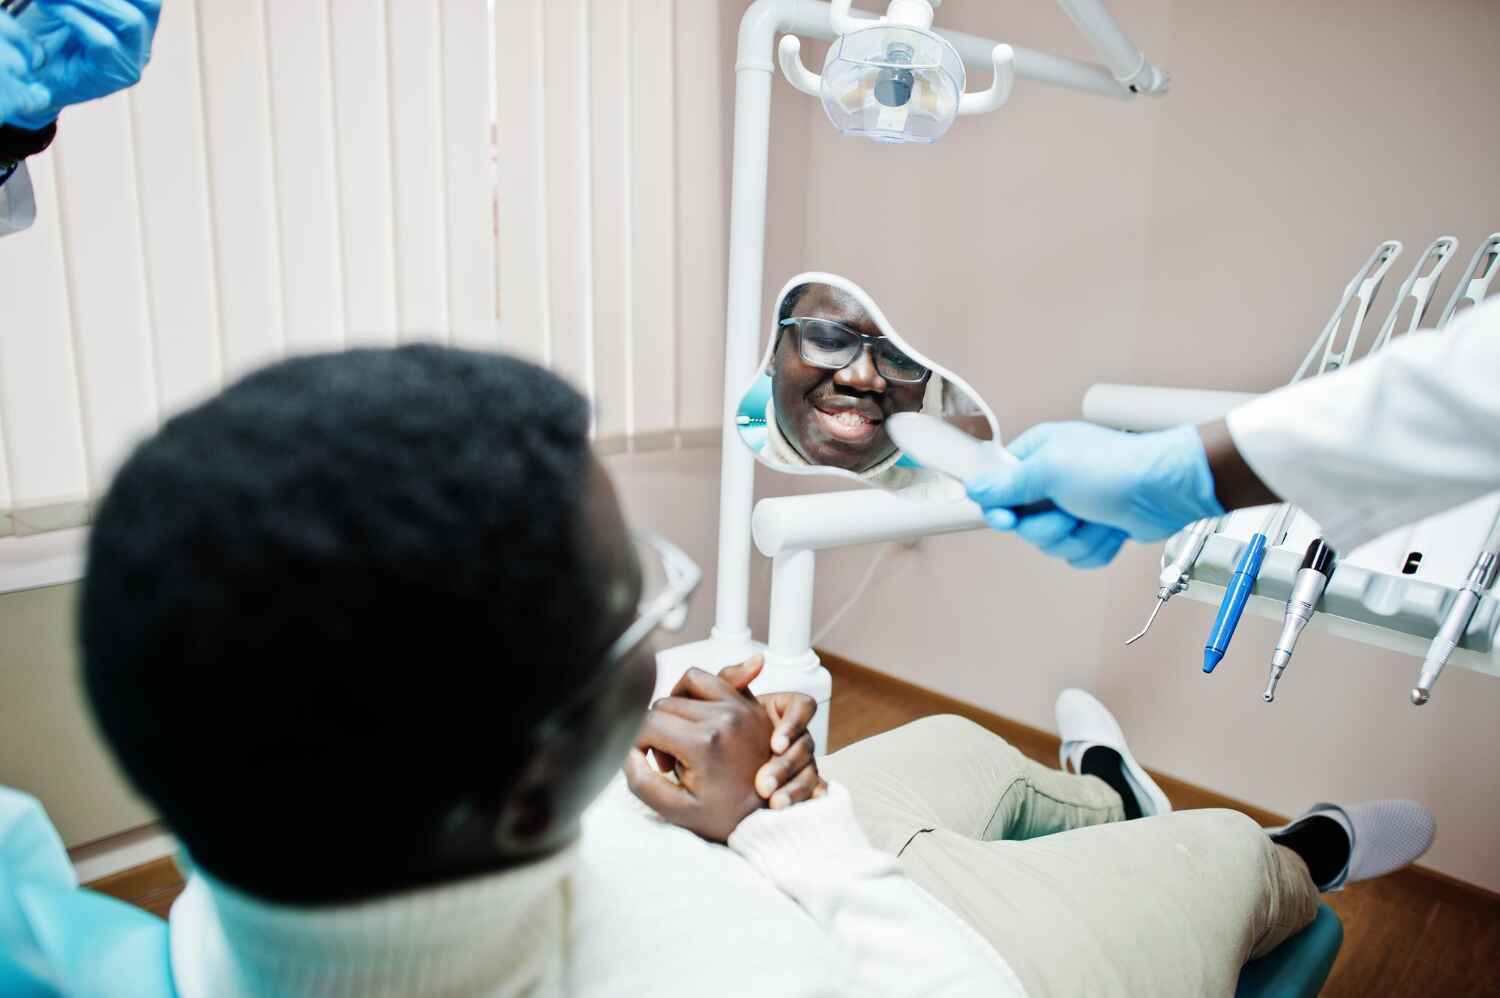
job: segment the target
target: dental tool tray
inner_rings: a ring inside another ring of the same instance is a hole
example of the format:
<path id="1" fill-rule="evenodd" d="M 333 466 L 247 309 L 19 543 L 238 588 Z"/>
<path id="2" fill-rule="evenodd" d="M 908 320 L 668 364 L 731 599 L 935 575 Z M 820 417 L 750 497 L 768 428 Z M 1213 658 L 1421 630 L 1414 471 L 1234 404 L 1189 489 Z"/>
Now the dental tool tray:
<path id="1" fill-rule="evenodd" d="M 1494 494 L 1381 537 L 1341 557 L 1309 628 L 1320 627 L 1337 636 L 1422 658 L 1469 571 L 1500 508 L 1500 494 Z M 1265 517 L 1265 507 L 1237 511 L 1224 519 L 1219 531 L 1209 538 L 1192 572 L 1186 596 L 1217 606 L 1238 559 Z M 1298 510 L 1282 543 L 1268 549 L 1246 610 L 1280 622 L 1306 547 L 1321 533 L 1313 520 Z M 1481 601 L 1461 642 L 1448 663 L 1492 675 L 1500 675 L 1500 654 L 1495 637 L 1500 629 L 1500 604 L 1492 592 Z M 1165 565 L 1188 539 L 1186 531 L 1168 540 L 1162 561 Z"/>

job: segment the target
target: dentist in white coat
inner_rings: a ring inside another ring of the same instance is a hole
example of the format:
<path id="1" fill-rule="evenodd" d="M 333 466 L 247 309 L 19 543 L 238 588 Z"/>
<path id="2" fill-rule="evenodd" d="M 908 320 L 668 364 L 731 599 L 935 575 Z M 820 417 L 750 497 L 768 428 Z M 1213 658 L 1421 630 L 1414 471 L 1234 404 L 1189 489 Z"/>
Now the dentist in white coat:
<path id="1" fill-rule="evenodd" d="M 1238 508 L 1283 500 L 1296 504 L 1318 523 L 1332 547 L 1347 552 L 1380 535 L 1500 489 L 1500 302 L 1498 298 L 1462 313 L 1443 331 L 1411 333 L 1344 370 L 1270 393 L 1230 412 L 1223 422 L 1137 434 L 1084 423 L 1041 424 L 1020 435 L 1008 446 L 1020 463 L 992 467 L 965 484 L 993 528 L 1015 531 L 1042 549 L 1081 568 L 1109 563 L 1126 540 L 1158 541 L 1197 520 Z M 1013 508 L 1050 499 L 1057 509 L 1017 516 Z"/>

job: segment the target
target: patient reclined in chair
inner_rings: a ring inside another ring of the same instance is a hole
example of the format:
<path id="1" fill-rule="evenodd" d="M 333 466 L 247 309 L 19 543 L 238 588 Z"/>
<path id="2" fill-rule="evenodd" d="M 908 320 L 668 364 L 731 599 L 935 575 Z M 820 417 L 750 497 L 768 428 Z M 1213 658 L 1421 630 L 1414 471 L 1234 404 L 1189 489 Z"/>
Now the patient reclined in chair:
<path id="1" fill-rule="evenodd" d="M 1394 820 L 1426 815 L 1415 805 L 1320 807 L 1273 837 L 1233 811 L 1171 812 L 1101 704 L 1073 690 L 1058 701 L 1069 772 L 1046 769 L 966 720 L 930 717 L 813 762 L 805 703 L 744 693 L 755 667 L 686 677 L 671 696 L 646 710 L 653 683 L 651 553 L 631 539 L 605 469 L 589 452 L 586 403 L 551 373 L 509 358 L 433 346 L 299 358 L 255 374 L 163 427 L 121 469 L 96 519 L 80 616 L 86 691 L 121 767 L 180 839 L 196 869 L 170 916 L 170 986 L 181 996 L 281 995 L 1204 995 L 1233 993 L 1242 966 L 1305 927 L 1317 911 L 1317 893 L 1413 860 L 1431 838 L 1393 839 Z M 0 921 L 0 947 L 38 965 L 50 951 L 14 919 Z"/>

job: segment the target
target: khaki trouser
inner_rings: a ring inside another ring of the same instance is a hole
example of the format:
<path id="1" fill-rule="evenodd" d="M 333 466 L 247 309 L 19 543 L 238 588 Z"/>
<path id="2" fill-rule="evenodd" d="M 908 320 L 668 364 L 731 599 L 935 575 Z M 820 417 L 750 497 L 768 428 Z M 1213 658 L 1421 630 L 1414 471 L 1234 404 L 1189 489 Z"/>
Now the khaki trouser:
<path id="1" fill-rule="evenodd" d="M 1119 796 L 1100 779 L 1049 769 L 1030 760 L 997 736 L 960 717 L 938 715 L 860 742 L 819 761 L 824 775 L 849 787 L 859 821 L 877 848 L 896 854 L 908 875 L 987 938 L 1021 978 L 1031 998 L 1232 995 L 1243 963 L 1267 952 L 1311 922 L 1319 895 L 1300 856 L 1270 840 L 1249 817 L 1230 810 L 1196 810 L 1125 822 Z"/>

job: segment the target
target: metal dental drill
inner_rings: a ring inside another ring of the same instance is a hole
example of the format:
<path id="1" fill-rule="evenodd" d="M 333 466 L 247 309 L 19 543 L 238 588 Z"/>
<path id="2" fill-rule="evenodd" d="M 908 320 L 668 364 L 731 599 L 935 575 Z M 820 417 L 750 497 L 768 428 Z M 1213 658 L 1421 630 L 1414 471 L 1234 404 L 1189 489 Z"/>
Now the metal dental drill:
<path id="1" fill-rule="evenodd" d="M 1335 553 L 1322 538 L 1313 540 L 1307 548 L 1286 607 L 1282 629 L 1274 650 L 1268 684 L 1263 694 L 1264 702 L 1273 702 L 1277 685 L 1289 662 L 1300 634 L 1310 620 L 1329 582 L 1334 569 Z"/>
<path id="2" fill-rule="evenodd" d="M 1191 528 L 1185 543 L 1174 558 L 1161 569 L 1156 603 L 1144 627 L 1125 642 L 1128 647 L 1147 633 L 1164 604 L 1177 594 L 1185 591 L 1189 583 L 1191 572 L 1208 539 L 1218 528 L 1221 518 L 1211 517 L 1196 522 Z"/>
<path id="3" fill-rule="evenodd" d="M 1413 705 L 1424 705 L 1430 698 L 1431 690 L 1455 649 L 1463 637 L 1483 597 L 1500 573 L 1500 517 L 1495 523 L 1463 586 L 1459 590 L 1427 652 L 1415 688 L 1410 692 Z"/>

